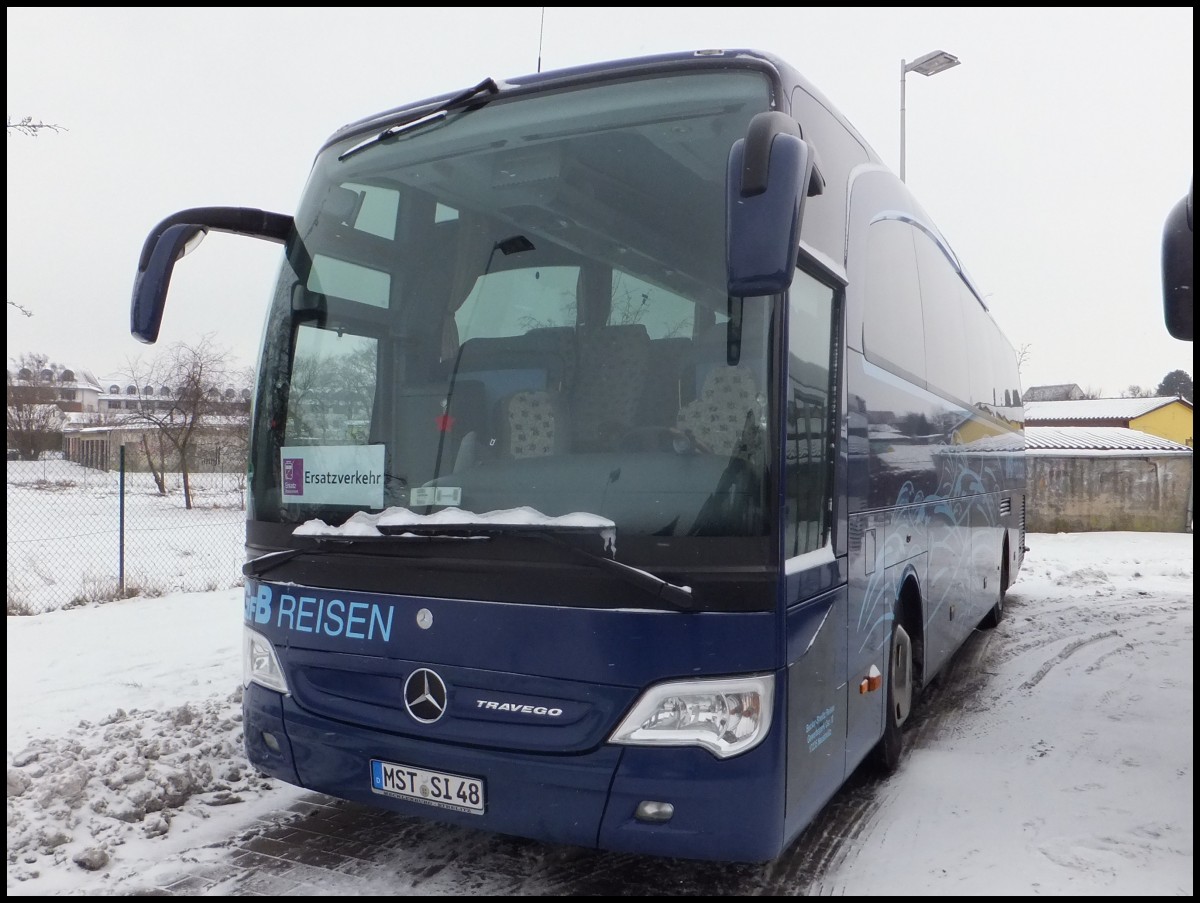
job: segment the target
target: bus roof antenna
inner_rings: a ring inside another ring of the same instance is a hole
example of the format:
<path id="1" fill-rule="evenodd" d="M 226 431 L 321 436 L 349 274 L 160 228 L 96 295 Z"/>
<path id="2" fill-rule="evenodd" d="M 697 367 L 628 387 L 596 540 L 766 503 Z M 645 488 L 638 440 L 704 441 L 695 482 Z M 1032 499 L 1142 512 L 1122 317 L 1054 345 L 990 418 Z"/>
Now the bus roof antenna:
<path id="1" fill-rule="evenodd" d="M 537 72 L 540 73 L 542 66 L 542 42 L 544 34 L 544 23 L 545 7 L 542 7 L 540 16 L 539 39 L 539 47 L 537 61 Z"/>

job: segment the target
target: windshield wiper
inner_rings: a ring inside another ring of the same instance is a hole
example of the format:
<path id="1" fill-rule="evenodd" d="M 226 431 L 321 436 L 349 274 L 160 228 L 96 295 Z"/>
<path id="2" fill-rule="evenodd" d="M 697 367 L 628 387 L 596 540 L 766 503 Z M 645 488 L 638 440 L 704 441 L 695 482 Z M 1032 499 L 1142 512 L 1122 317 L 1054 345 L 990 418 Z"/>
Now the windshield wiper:
<path id="1" fill-rule="evenodd" d="M 461 524 L 421 525 L 414 524 L 378 525 L 379 531 L 390 538 L 428 538 L 432 539 L 465 538 L 489 538 L 503 536 L 528 537 L 555 545 L 569 552 L 584 563 L 610 573 L 680 612 L 696 611 L 695 598 L 688 589 L 671 583 L 653 574 L 583 548 L 563 538 L 562 534 L 595 534 L 595 529 L 568 527 L 552 529 L 542 525 L 516 524 L 493 524 L 469 522 Z"/>
<path id="2" fill-rule="evenodd" d="M 477 109 L 483 106 L 501 91 L 498 84 L 492 77 L 487 79 L 451 98 L 433 110 L 412 116 L 388 127 L 376 135 L 358 144 L 344 152 L 338 157 L 338 161 L 343 161 L 365 149 L 383 141 L 446 119 L 449 113 L 461 107 L 466 111 Z M 488 96 L 480 97 L 486 92 Z"/>
<path id="3" fill-rule="evenodd" d="M 242 568 L 243 577 L 258 578 L 268 571 L 301 555 L 330 555 L 341 549 L 369 545 L 381 546 L 399 541 L 414 542 L 448 542 L 466 540 L 486 540 L 492 537 L 479 535 L 472 536 L 451 534 L 421 534 L 409 532 L 404 534 L 395 534 L 376 537 L 315 535 L 303 537 L 313 545 L 268 553 L 246 562 Z"/>
<path id="4" fill-rule="evenodd" d="M 292 549 L 268 553 L 246 562 L 242 568 L 243 577 L 258 578 L 268 571 L 304 553 L 320 552 L 316 550 L 306 548 Z"/>
<path id="5" fill-rule="evenodd" d="M 671 583 L 651 573 L 622 563 L 612 558 L 596 554 L 580 548 L 551 533 L 540 531 L 527 534 L 567 549 L 592 566 L 609 572 L 628 583 L 648 593 L 654 598 L 669 604 L 676 611 L 685 612 L 696 611 L 696 601 L 688 589 Z"/>

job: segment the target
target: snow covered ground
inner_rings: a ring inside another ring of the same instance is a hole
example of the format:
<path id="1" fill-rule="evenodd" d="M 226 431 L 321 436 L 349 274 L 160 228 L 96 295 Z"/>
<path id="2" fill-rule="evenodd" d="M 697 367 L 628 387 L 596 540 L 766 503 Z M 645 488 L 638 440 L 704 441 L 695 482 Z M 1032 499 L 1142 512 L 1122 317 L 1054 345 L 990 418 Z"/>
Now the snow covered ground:
<path id="1" fill-rule="evenodd" d="M 1094 533 L 1063 535 L 1030 534 L 1025 568 L 1010 593 L 1008 617 L 990 637 L 978 669 L 959 669 L 943 693 L 956 694 L 952 714 L 921 727 L 898 774 L 880 786 L 877 802 L 832 863 L 814 894 L 1185 895 L 1193 893 L 1193 559 L 1191 534 Z M 305 794 L 250 770 L 241 751 L 240 705 L 241 590 L 223 590 L 130 599 L 7 620 L 8 893 L 15 896 L 134 893 L 229 853 L 219 845 Z M 307 893 L 338 893 L 340 888 L 313 886 Z M 440 886 L 456 887 L 449 870 Z"/>
<path id="2" fill-rule="evenodd" d="M 240 585 L 245 531 L 245 475 L 238 473 L 199 473 L 191 476 L 193 509 L 185 509 L 180 475 L 168 474 L 169 495 L 159 495 L 149 473 L 127 472 L 123 493 L 119 474 L 47 456 L 37 461 L 7 462 L 6 508 L 7 544 L 7 606 L 10 613 L 41 613 L 63 607 L 117 598 L 123 576 L 127 595 L 148 595 L 185 591 L 209 591 Z M 120 531 L 122 501 L 124 505 L 124 532 Z"/>

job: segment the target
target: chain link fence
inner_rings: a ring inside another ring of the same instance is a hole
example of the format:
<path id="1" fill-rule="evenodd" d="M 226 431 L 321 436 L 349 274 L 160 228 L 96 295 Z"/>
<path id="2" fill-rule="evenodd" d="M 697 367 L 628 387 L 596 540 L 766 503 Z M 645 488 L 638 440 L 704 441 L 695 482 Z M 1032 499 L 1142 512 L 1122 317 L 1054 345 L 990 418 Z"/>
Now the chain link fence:
<path id="1" fill-rule="evenodd" d="M 37 461 L 7 461 L 7 614 L 33 614 L 134 596 L 157 596 L 175 592 L 212 591 L 240 586 L 244 552 L 246 482 L 245 473 L 206 472 L 189 474 L 192 508 L 186 508 L 181 474 L 165 474 L 165 493 L 161 491 L 150 473 L 92 467 L 53 456 Z"/>

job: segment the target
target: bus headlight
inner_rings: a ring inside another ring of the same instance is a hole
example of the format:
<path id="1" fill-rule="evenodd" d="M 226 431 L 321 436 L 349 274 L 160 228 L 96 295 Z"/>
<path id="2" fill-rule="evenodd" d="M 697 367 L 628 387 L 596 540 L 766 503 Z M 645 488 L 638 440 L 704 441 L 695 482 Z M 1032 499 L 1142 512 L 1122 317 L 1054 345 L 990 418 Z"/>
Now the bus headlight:
<path id="1" fill-rule="evenodd" d="M 610 742 L 627 745 L 671 746 L 701 746 L 720 758 L 726 758 L 746 752 L 761 742 L 768 733 L 773 705 L 774 677 L 769 674 L 741 678 L 678 681 L 661 684 L 647 689 L 610 738 Z"/>
<path id="2" fill-rule="evenodd" d="M 243 686 L 248 687 L 251 682 L 286 695 L 289 691 L 284 674 L 272 645 L 265 637 L 248 628 L 244 628 L 243 655 Z"/>

